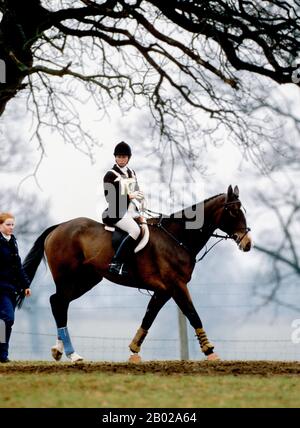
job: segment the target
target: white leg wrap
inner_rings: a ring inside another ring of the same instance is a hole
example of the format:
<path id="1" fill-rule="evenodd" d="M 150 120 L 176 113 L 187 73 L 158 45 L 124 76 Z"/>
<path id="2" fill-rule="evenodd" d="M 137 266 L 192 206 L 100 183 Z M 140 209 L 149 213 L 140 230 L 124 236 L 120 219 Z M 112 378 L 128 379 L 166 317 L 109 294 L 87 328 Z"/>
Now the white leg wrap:
<path id="1" fill-rule="evenodd" d="M 64 348 L 63 341 L 59 339 L 56 340 L 56 345 L 54 345 L 51 349 L 51 353 L 53 358 L 57 361 L 61 360 L 63 354 Z"/>
<path id="2" fill-rule="evenodd" d="M 71 361 L 72 362 L 77 362 L 85 360 L 82 358 L 84 357 L 82 357 L 78 354 L 75 352 L 71 353 L 73 354 L 68 354 L 67 356 Z"/>

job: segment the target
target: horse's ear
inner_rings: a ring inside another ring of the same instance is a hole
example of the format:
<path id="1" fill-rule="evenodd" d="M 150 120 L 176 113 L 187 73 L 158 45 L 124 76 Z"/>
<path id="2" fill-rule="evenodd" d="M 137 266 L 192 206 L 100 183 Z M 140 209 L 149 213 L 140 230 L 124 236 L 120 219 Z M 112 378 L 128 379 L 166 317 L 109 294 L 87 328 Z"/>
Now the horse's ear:
<path id="1" fill-rule="evenodd" d="M 234 187 L 234 188 L 233 192 L 236 197 L 239 198 L 239 189 L 237 185 Z"/>
<path id="2" fill-rule="evenodd" d="M 231 185 L 229 185 L 227 192 L 227 199 L 230 200 L 232 198 L 233 194 L 233 190 Z"/>

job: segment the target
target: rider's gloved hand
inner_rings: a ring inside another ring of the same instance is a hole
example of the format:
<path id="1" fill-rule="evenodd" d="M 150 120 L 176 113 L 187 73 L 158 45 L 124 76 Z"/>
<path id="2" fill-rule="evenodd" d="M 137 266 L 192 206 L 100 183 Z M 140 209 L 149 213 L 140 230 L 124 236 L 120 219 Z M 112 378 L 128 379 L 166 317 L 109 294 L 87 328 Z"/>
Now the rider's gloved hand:
<path id="1" fill-rule="evenodd" d="M 129 198 L 131 199 L 135 199 L 140 200 L 144 199 L 144 194 L 143 192 L 139 190 L 140 191 L 135 191 L 129 194 Z"/>

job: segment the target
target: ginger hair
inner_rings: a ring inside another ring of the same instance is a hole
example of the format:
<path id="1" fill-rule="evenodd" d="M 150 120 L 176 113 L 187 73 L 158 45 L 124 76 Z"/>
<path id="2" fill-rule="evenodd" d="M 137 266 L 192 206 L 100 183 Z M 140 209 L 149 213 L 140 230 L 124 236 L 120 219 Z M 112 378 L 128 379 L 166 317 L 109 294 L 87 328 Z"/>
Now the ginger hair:
<path id="1" fill-rule="evenodd" d="M 2 224 L 8 219 L 15 219 L 14 215 L 8 212 L 0 212 L 0 224 Z"/>

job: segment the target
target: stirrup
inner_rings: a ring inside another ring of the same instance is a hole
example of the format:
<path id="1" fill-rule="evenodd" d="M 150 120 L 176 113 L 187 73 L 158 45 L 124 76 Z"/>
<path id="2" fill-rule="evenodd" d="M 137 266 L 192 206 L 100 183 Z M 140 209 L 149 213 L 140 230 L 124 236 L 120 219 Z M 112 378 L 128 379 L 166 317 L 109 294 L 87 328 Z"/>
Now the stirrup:
<path id="1" fill-rule="evenodd" d="M 116 262 L 112 262 L 109 266 L 109 271 L 110 273 L 117 274 L 121 276 L 125 276 L 129 274 L 128 273 L 125 263 Z"/>

